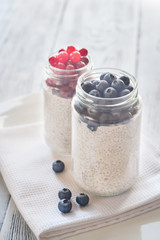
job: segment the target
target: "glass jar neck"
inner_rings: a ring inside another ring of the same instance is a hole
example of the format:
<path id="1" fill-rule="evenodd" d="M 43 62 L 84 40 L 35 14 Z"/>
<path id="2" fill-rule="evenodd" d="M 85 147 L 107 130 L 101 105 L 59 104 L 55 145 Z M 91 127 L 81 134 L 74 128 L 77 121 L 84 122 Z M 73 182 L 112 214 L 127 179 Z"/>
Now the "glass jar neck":
<path id="1" fill-rule="evenodd" d="M 90 106 L 91 105 L 95 108 L 99 108 L 99 107 L 107 109 L 108 108 L 115 108 L 113 109 L 119 108 L 117 109 L 123 108 L 121 109 L 128 107 L 136 102 L 138 97 L 138 89 L 136 79 L 130 74 L 122 70 L 113 68 L 99 68 L 93 70 L 85 73 L 79 77 L 78 82 L 76 89 L 76 94 L 77 96 L 83 104 Z M 129 77 L 131 83 L 133 87 L 133 90 L 128 94 L 124 96 L 115 98 L 101 98 L 92 96 L 85 92 L 82 88 L 82 83 L 89 80 L 89 81 L 99 79 L 100 75 L 105 72 L 109 72 L 113 74 L 118 77 L 122 76 L 126 75 L 125 76 Z"/>

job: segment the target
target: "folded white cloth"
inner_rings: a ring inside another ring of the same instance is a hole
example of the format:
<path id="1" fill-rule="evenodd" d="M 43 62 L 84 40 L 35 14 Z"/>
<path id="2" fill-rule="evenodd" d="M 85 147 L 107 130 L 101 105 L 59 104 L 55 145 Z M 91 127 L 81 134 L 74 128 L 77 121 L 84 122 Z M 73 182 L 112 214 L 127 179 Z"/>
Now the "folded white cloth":
<path id="1" fill-rule="evenodd" d="M 88 206 L 81 208 L 76 204 L 75 199 L 76 195 L 83 191 L 74 182 L 71 171 L 71 159 L 65 159 L 66 168 L 64 172 L 56 175 L 52 170 L 52 161 L 54 160 L 47 146 L 43 137 L 43 124 L 34 124 L 25 126 L 5 129 L 0 131 L 0 170 L 8 188 L 20 212 L 32 230 L 39 239 L 62 239 L 66 237 L 72 236 L 78 233 L 98 228 L 124 220 L 159 207 L 160 207 L 160 153 L 147 141 L 143 137 L 141 147 L 140 175 L 137 182 L 134 187 L 125 193 L 115 197 L 98 197 L 90 196 L 90 202 Z M 58 209 L 58 199 L 57 192 L 64 187 L 69 188 L 73 193 L 72 202 L 73 206 L 72 211 L 68 214 L 62 214 Z"/>

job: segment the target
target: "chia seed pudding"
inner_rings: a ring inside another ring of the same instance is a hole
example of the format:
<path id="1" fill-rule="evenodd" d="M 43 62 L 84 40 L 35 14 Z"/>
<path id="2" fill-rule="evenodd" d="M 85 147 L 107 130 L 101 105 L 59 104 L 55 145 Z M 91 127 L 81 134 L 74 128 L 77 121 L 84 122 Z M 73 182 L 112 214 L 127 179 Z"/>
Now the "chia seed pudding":
<path id="1" fill-rule="evenodd" d="M 43 85 L 44 99 L 44 119 L 45 135 L 46 141 L 48 145 L 52 151 L 64 155 L 69 155 L 71 152 L 71 100 L 74 95 L 78 77 L 83 73 L 91 69 L 91 64 L 90 60 L 88 56 L 88 51 L 83 48 L 78 51 L 74 46 L 68 46 L 66 50 L 61 49 L 56 53 L 49 58 L 48 63 L 46 70 L 46 77 Z"/>
<path id="2" fill-rule="evenodd" d="M 84 74 L 79 78 L 76 90 L 76 94 L 73 99 L 72 106 L 73 110 L 72 115 L 72 149 L 73 171 L 74 177 L 77 183 L 85 190 L 96 195 L 109 196 L 117 195 L 124 192 L 132 186 L 136 181 L 138 175 L 140 138 L 141 108 L 141 101 L 138 92 L 136 80 L 133 76 L 123 71 L 116 69 L 94 69 L 96 70 Z"/>

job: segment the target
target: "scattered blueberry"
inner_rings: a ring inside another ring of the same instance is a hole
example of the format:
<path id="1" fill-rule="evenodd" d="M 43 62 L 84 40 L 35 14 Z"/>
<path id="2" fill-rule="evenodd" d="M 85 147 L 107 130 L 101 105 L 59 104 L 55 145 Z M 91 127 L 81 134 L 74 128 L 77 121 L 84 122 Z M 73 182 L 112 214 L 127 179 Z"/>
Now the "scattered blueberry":
<path id="1" fill-rule="evenodd" d="M 66 199 L 63 199 L 59 201 L 58 205 L 58 209 L 63 213 L 69 213 L 70 212 L 72 208 L 72 204 L 70 200 Z"/>
<path id="2" fill-rule="evenodd" d="M 124 82 L 125 86 L 129 86 L 130 82 L 130 81 L 129 77 L 125 76 L 121 76 L 120 79 Z"/>
<path id="3" fill-rule="evenodd" d="M 87 127 L 93 132 L 96 131 L 99 125 L 98 123 L 92 121 L 88 121 Z"/>
<path id="4" fill-rule="evenodd" d="M 111 85 L 114 80 L 116 80 L 116 76 L 114 76 L 114 75 L 110 73 L 106 73 L 104 77 L 103 76 L 103 80 L 105 80 Z"/>
<path id="5" fill-rule="evenodd" d="M 82 89 L 86 92 L 88 93 L 92 90 L 94 89 L 94 85 L 90 82 L 89 81 L 85 81 L 82 85 Z"/>
<path id="6" fill-rule="evenodd" d="M 103 93 L 105 89 L 109 87 L 109 83 L 106 81 L 105 80 L 101 80 L 99 84 L 96 85 L 96 89 L 100 92 Z M 93 91 L 93 90 L 92 89 L 92 91 Z"/>
<path id="7" fill-rule="evenodd" d="M 93 80 L 91 81 L 94 86 L 95 88 L 96 86 L 96 85 L 100 83 L 100 80 Z"/>
<path id="8" fill-rule="evenodd" d="M 128 86 L 127 88 L 130 92 L 133 91 L 133 87 L 132 86 Z"/>
<path id="9" fill-rule="evenodd" d="M 119 97 L 124 96 L 130 93 L 129 89 L 125 89 L 121 91 L 119 95 L 121 96 Z"/>
<path id="10" fill-rule="evenodd" d="M 101 95 L 99 91 L 95 89 L 94 89 L 90 91 L 89 94 L 96 97 L 101 97 Z"/>
<path id="11" fill-rule="evenodd" d="M 76 197 L 76 202 L 81 206 L 86 206 L 89 202 L 89 198 L 87 194 L 81 193 Z"/>
<path id="12" fill-rule="evenodd" d="M 123 91 L 121 90 L 125 89 L 125 85 L 123 81 L 119 79 L 117 79 L 113 81 L 111 85 L 111 87 L 115 88 L 118 92 Z"/>
<path id="13" fill-rule="evenodd" d="M 71 191 L 67 188 L 64 188 L 58 192 L 58 195 L 59 199 L 65 199 L 69 200 L 70 199 L 72 195 Z"/>
<path id="14" fill-rule="evenodd" d="M 52 165 L 52 169 L 57 173 L 59 173 L 63 171 L 65 167 L 64 163 L 60 160 L 55 160 L 57 161 L 54 161 Z"/>
<path id="15" fill-rule="evenodd" d="M 115 88 L 111 87 L 110 87 L 106 89 L 103 94 L 104 98 L 113 98 L 117 97 L 117 92 Z"/>

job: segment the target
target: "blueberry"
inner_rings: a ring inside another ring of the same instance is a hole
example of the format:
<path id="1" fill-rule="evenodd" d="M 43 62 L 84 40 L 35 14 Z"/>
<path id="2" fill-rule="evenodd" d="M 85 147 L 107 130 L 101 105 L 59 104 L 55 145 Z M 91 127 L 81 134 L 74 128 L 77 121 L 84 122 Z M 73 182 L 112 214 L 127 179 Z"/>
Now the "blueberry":
<path id="1" fill-rule="evenodd" d="M 104 98 L 113 98 L 117 97 L 117 93 L 116 89 L 112 88 L 114 87 L 110 87 L 106 89 L 103 94 Z"/>
<path id="2" fill-rule="evenodd" d="M 130 81 L 129 77 L 125 76 L 121 76 L 120 79 L 124 82 L 125 86 L 129 86 L 130 82 Z"/>
<path id="3" fill-rule="evenodd" d="M 109 118 L 109 114 L 107 113 L 101 113 L 99 116 L 99 122 L 102 123 L 106 123 Z"/>
<path id="4" fill-rule="evenodd" d="M 88 93 L 93 89 L 94 89 L 94 85 L 89 81 L 86 81 L 81 85 L 83 90 Z"/>
<path id="5" fill-rule="evenodd" d="M 57 161 L 54 161 L 52 165 L 52 169 L 57 173 L 59 173 L 63 171 L 65 167 L 64 163 L 60 160 L 55 160 Z"/>
<path id="6" fill-rule="evenodd" d="M 89 94 L 96 97 L 101 97 L 101 95 L 99 91 L 95 89 L 94 89 L 90 91 Z"/>
<path id="7" fill-rule="evenodd" d="M 107 81 L 103 80 L 101 80 L 99 84 L 96 85 L 96 89 L 101 93 L 103 93 L 105 89 L 109 87 L 109 83 Z M 92 89 L 92 91 L 93 91 L 93 90 Z"/>
<path id="8" fill-rule="evenodd" d="M 125 85 L 123 81 L 119 79 L 115 80 L 114 80 L 111 85 L 111 87 L 115 88 L 118 92 L 123 91 L 121 90 L 125 89 Z"/>
<path id="9" fill-rule="evenodd" d="M 99 115 L 99 114 L 96 109 L 91 107 L 92 108 L 88 108 L 87 110 L 89 117 L 96 119 L 98 119 Z"/>
<path id="10" fill-rule="evenodd" d="M 85 114 L 86 110 L 85 106 L 80 103 L 81 102 L 76 101 L 74 105 L 75 110 L 80 114 Z"/>
<path id="11" fill-rule="evenodd" d="M 92 121 L 88 121 L 88 125 L 87 126 L 92 132 L 96 131 L 99 125 L 98 123 Z"/>
<path id="12" fill-rule="evenodd" d="M 100 75 L 100 80 L 103 80 L 105 75 L 109 73 L 104 73 Z"/>
<path id="13" fill-rule="evenodd" d="M 110 122 L 111 123 L 113 124 L 119 122 L 120 120 L 120 113 L 118 112 L 112 112 L 110 115 L 110 120 L 109 118 Z"/>
<path id="14" fill-rule="evenodd" d="M 87 194 L 81 193 L 76 197 L 76 202 L 81 206 L 86 206 L 89 202 L 89 198 Z"/>
<path id="15" fill-rule="evenodd" d="M 91 81 L 94 86 L 95 88 L 96 86 L 96 85 L 100 83 L 100 80 L 93 80 Z"/>
<path id="16" fill-rule="evenodd" d="M 114 80 L 116 80 L 116 76 L 114 76 L 114 75 L 110 73 L 106 73 L 104 77 L 103 76 L 103 80 L 105 80 L 111 85 Z"/>
<path id="17" fill-rule="evenodd" d="M 121 91 L 119 95 L 121 96 L 119 97 L 124 96 L 130 93 L 131 92 L 127 89 L 125 89 Z"/>
<path id="18" fill-rule="evenodd" d="M 127 121 L 131 119 L 132 118 L 132 114 L 130 112 L 126 111 L 122 111 L 120 115 L 120 121 L 122 122 L 123 121 Z"/>
<path id="19" fill-rule="evenodd" d="M 63 199 L 59 201 L 58 205 L 58 209 L 63 213 L 69 213 L 70 212 L 72 208 L 72 204 L 70 200 L 66 199 Z"/>
<path id="20" fill-rule="evenodd" d="M 130 92 L 133 91 L 133 87 L 132 86 L 128 86 L 127 88 Z"/>
<path id="21" fill-rule="evenodd" d="M 58 195 L 59 199 L 65 199 L 69 200 L 70 199 L 72 195 L 71 191 L 67 188 L 64 188 L 58 192 Z"/>

